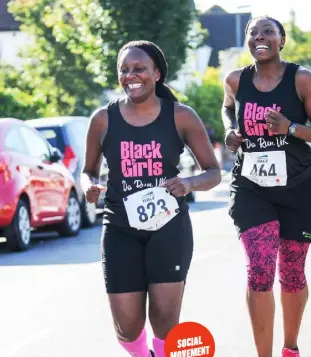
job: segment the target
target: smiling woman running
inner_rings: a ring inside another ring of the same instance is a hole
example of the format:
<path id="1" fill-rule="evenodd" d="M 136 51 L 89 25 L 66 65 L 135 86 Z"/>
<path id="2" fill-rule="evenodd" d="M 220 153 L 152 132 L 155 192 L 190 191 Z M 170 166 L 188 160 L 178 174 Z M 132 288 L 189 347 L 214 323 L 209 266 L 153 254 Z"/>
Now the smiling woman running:
<path id="1" fill-rule="evenodd" d="M 293 63 L 287 63 L 280 58 L 280 52 L 285 45 L 286 35 L 283 26 L 275 19 L 268 17 L 260 17 L 251 20 L 246 28 L 249 50 L 255 61 L 253 65 L 229 73 L 224 80 L 225 92 L 223 111 L 223 120 L 226 130 L 225 142 L 228 148 L 238 154 L 232 172 L 232 176 L 229 212 L 236 226 L 247 256 L 248 287 L 247 298 L 257 351 L 259 357 L 272 357 L 274 312 L 275 310 L 273 292 L 277 255 L 279 254 L 278 270 L 280 278 L 284 325 L 284 346 L 282 352 L 283 357 L 299 357 L 297 338 L 308 295 L 308 289 L 304 269 L 311 236 L 311 150 L 306 141 L 311 142 L 311 129 L 305 125 L 311 116 L 311 72 L 305 68 Z M 237 130 L 233 127 L 237 118 L 238 125 Z"/>
<path id="2" fill-rule="evenodd" d="M 107 160 L 109 171 L 109 176 L 105 201 L 104 223 L 107 228 L 103 230 L 102 249 L 102 257 L 106 286 L 118 339 L 122 347 L 133 356 L 140 357 L 156 356 L 164 357 L 164 340 L 169 332 L 179 321 L 185 282 L 193 253 L 193 232 L 185 196 L 192 190 L 208 190 L 218 185 L 221 179 L 220 169 L 203 123 L 193 109 L 179 103 L 171 91 L 164 83 L 167 73 L 167 65 L 163 53 L 155 44 L 145 41 L 135 41 L 127 44 L 120 50 L 117 61 L 119 81 L 126 95 L 124 99 L 113 101 L 107 107 L 97 110 L 92 116 L 87 135 L 87 141 L 82 181 L 88 202 L 96 202 L 101 188 L 92 184 L 92 177 L 98 178 L 98 169 L 102 152 Z M 201 168 L 205 172 L 195 177 L 179 178 L 177 166 L 185 144 L 192 150 Z M 146 298 L 148 294 L 149 300 L 149 318 L 154 333 L 153 344 L 154 352 L 148 350 L 145 327 L 146 313 Z"/>

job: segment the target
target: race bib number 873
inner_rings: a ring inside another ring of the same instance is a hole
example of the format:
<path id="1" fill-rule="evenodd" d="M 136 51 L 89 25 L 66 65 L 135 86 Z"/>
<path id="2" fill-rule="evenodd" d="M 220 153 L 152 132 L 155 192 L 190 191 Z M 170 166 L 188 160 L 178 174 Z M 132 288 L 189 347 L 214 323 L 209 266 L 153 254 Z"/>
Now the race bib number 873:
<path id="1" fill-rule="evenodd" d="M 175 197 L 173 196 L 162 187 L 153 187 L 135 193 L 124 198 L 124 204 L 127 214 L 130 226 L 137 229 L 155 231 L 162 227 L 178 214 L 179 206 Z"/>
<path id="2" fill-rule="evenodd" d="M 287 174 L 286 155 L 284 151 L 274 151 L 270 152 L 260 152 L 244 153 L 244 158 L 242 170 L 242 175 L 251 181 L 261 186 L 266 187 L 285 186 L 287 183 Z"/>

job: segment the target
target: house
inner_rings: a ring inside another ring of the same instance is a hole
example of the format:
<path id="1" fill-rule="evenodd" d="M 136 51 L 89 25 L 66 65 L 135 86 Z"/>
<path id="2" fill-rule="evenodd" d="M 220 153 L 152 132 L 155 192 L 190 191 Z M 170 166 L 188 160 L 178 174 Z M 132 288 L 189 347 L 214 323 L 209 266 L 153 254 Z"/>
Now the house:
<path id="1" fill-rule="evenodd" d="M 209 59 L 208 66 L 217 67 L 220 65 L 219 52 L 234 48 L 236 53 L 240 50 L 244 50 L 245 35 L 244 30 L 248 21 L 252 18 L 251 13 L 229 13 L 219 6 L 214 6 L 200 16 L 200 22 L 202 27 L 208 30 L 209 36 L 205 41 L 205 45 L 211 47 L 212 51 Z"/>
<path id="2" fill-rule="evenodd" d="M 212 50 L 209 44 L 205 44 L 196 50 L 188 50 L 186 60 L 184 64 L 177 75 L 177 78 L 169 83 L 171 87 L 183 93 L 184 93 L 188 85 L 194 82 L 195 83 L 200 84 L 201 80 L 199 75 L 196 74 L 203 75 L 208 65 Z M 190 7 L 195 10 L 195 0 L 189 0 Z M 193 28 L 193 35 L 196 35 L 196 30 L 197 29 Z"/>
<path id="3" fill-rule="evenodd" d="M 28 35 L 24 33 L 19 30 L 19 23 L 15 21 L 12 15 L 8 11 L 7 5 L 8 7 L 9 0 L 0 0 L 0 62 L 3 64 L 9 64 L 18 67 L 21 63 L 22 60 L 18 57 L 19 50 L 29 43 L 30 40 Z"/>

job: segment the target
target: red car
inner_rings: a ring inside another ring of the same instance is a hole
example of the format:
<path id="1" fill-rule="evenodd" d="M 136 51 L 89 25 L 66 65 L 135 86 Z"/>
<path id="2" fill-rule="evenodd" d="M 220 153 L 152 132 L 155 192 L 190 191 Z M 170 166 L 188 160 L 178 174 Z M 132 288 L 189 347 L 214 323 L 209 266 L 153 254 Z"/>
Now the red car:
<path id="1" fill-rule="evenodd" d="M 5 118 L 0 120 L 0 236 L 5 236 L 8 247 L 12 250 L 26 250 L 30 245 L 32 229 L 45 228 L 58 231 L 61 236 L 73 236 L 79 233 L 81 225 L 81 213 L 74 179 L 62 162 L 62 155 L 58 149 L 52 147 L 37 131 L 18 119 Z"/>

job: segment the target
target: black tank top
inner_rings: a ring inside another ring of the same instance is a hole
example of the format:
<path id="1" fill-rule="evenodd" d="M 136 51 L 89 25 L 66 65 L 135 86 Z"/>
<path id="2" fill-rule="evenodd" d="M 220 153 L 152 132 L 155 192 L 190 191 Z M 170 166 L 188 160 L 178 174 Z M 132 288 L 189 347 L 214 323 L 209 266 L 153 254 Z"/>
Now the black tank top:
<path id="1" fill-rule="evenodd" d="M 160 185 L 166 180 L 177 176 L 180 172 L 177 168 L 184 145 L 178 133 L 175 125 L 174 110 L 174 101 L 161 98 L 161 110 L 159 116 L 151 123 L 141 127 L 133 126 L 125 121 L 119 109 L 119 100 L 113 101 L 108 105 L 108 130 L 102 144 L 103 155 L 106 158 L 109 170 L 104 212 L 103 223 L 105 224 L 109 223 L 121 226 L 129 226 L 128 220 L 123 202 L 123 198 L 140 190 Z M 184 198 L 178 198 L 180 211 L 188 210 L 188 205 Z"/>
<path id="2" fill-rule="evenodd" d="M 239 148 L 232 172 L 232 186 L 242 186 L 252 188 L 258 188 L 257 185 L 241 175 L 242 167 L 245 153 L 250 152 L 285 151 L 286 164 L 287 170 L 287 182 L 286 186 L 269 187 L 268 190 L 279 190 L 293 187 L 299 184 L 307 178 L 311 177 L 311 150 L 308 144 L 302 140 L 289 135 L 275 135 L 270 131 L 264 118 L 264 113 L 267 108 L 271 108 L 280 112 L 291 121 L 297 123 L 305 125 L 308 119 L 304 106 L 297 93 L 295 83 L 295 76 L 299 65 L 292 63 L 287 63 L 283 77 L 280 83 L 271 92 L 262 92 L 257 89 L 253 83 L 254 65 L 245 67 L 242 72 L 236 97 L 236 119 L 238 124 L 238 128 L 242 135 L 246 140 Z"/>

